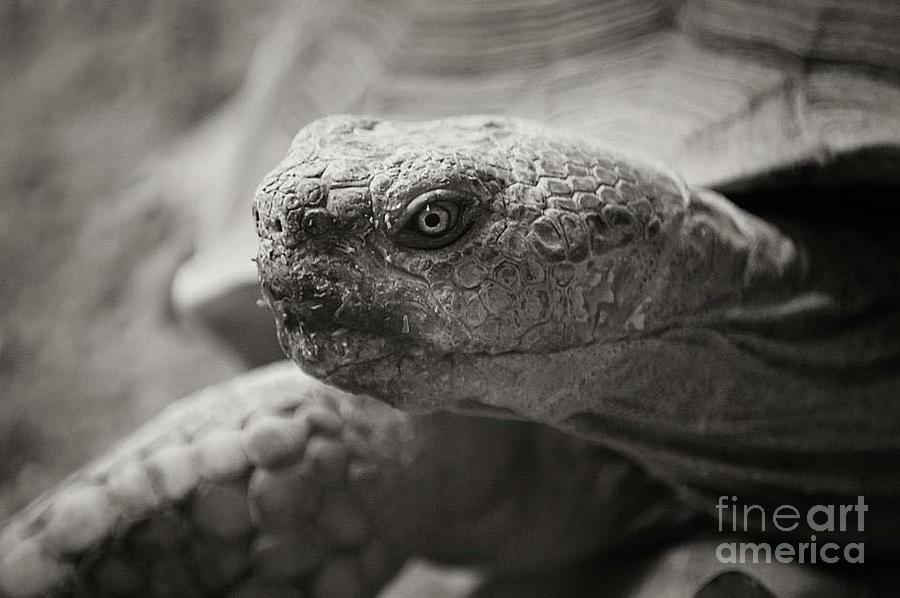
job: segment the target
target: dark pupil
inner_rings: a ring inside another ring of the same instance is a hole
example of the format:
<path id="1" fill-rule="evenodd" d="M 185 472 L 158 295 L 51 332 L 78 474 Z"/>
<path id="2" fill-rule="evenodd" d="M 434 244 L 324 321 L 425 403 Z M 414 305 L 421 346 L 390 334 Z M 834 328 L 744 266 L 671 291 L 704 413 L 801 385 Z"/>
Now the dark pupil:
<path id="1" fill-rule="evenodd" d="M 437 227 L 441 221 L 440 217 L 436 214 L 431 214 L 425 215 L 424 221 L 426 225 L 431 228 Z"/>

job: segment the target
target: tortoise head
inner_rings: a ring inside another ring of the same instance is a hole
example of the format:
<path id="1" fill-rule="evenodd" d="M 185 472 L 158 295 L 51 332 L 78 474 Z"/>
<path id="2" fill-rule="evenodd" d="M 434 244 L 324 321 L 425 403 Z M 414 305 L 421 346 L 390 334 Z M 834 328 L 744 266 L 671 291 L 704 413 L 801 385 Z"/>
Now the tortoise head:
<path id="1" fill-rule="evenodd" d="M 687 205 L 685 189 L 670 175 L 625 161 L 570 134 L 555 133 L 527 121 L 489 117 L 464 117 L 417 123 L 394 123 L 359 117 L 333 116 L 311 123 L 296 136 L 287 157 L 261 184 L 252 208 L 259 236 L 258 265 L 263 295 L 276 317 L 279 340 L 286 353 L 310 373 L 344 388 L 371 393 L 393 404 L 431 408 L 479 398 L 489 386 L 516 395 L 519 373 L 540 368 L 546 355 L 641 331 L 648 323 L 647 291 L 657 283 L 668 234 Z"/>

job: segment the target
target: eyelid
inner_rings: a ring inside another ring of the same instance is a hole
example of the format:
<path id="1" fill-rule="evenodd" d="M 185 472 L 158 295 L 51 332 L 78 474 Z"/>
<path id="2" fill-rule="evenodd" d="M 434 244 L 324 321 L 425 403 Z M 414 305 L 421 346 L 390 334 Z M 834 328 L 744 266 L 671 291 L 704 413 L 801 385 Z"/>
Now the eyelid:
<path id="1" fill-rule="evenodd" d="M 403 221 L 401 224 L 405 224 L 407 220 L 427 205 L 439 201 L 444 201 L 456 204 L 461 208 L 465 206 L 469 201 L 468 194 L 454 190 L 442 189 L 436 189 L 424 193 L 415 198 L 406 206 Z"/>

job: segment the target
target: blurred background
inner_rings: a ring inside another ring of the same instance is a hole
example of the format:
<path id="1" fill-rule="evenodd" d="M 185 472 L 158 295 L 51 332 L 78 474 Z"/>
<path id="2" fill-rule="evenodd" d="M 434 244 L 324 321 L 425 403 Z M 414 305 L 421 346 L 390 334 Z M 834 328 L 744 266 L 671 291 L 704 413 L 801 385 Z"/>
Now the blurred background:
<path id="1" fill-rule="evenodd" d="M 900 50 L 896 32 L 900 17 L 892 0 L 768 2 L 764 0 L 500 0 L 489 3 L 455 3 L 432 0 L 334 0 L 329 2 L 258 0 L 129 1 L 93 0 L 48 1 L 6 0 L 0 4 L 0 510 L 1 519 L 184 393 L 279 357 L 269 314 L 256 307 L 254 248 L 248 203 L 258 179 L 281 158 L 295 130 L 321 114 L 361 111 L 394 118 L 432 117 L 467 112 L 496 112 L 536 118 L 598 136 L 621 149 L 640 151 L 671 162 L 693 183 L 717 183 L 727 176 L 750 175 L 802 154 L 809 139 L 790 131 L 817 131 L 826 150 L 900 138 L 900 93 L 895 82 Z M 780 122 L 763 153 L 745 129 L 758 114 Z M 740 159 L 707 160 L 731 152 Z"/>
<path id="2" fill-rule="evenodd" d="M 253 49 L 271 25 L 279 6 L 270 2 L 203 0 L 195 2 L 33 2 L 16 0 L 0 3 L 0 319 L 0 519 L 183 393 L 244 369 L 231 350 L 187 331 L 175 316 L 169 291 L 176 267 L 193 253 L 196 241 L 197 212 L 186 198 L 168 193 L 164 163 L 176 156 L 196 129 L 223 107 L 241 86 Z"/>

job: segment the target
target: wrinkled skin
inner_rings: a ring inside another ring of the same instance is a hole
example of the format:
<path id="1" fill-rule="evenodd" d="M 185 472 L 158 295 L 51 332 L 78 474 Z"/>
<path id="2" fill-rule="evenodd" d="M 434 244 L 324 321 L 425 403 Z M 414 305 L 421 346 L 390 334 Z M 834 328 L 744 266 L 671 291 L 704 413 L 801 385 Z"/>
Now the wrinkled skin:
<path id="1" fill-rule="evenodd" d="M 733 493 L 759 501 L 838 499 L 865 493 L 880 525 L 861 534 L 881 548 L 893 550 L 900 491 L 900 402 L 900 373 L 898 260 L 857 239 L 840 247 L 825 239 L 789 237 L 770 224 L 741 211 L 713 192 L 689 190 L 674 174 L 598 148 L 574 135 L 507 118 L 467 117 L 420 123 L 393 123 L 341 115 L 319 120 L 300 131 L 288 156 L 261 185 L 253 212 L 260 238 L 258 261 L 263 293 L 276 316 L 280 343 L 303 369 L 342 388 L 373 395 L 405 410 L 441 409 L 537 420 L 614 448 L 662 478 L 685 487 L 708 509 L 717 495 Z M 431 223 L 424 205 L 435 205 L 452 226 L 437 236 L 426 233 Z"/>

